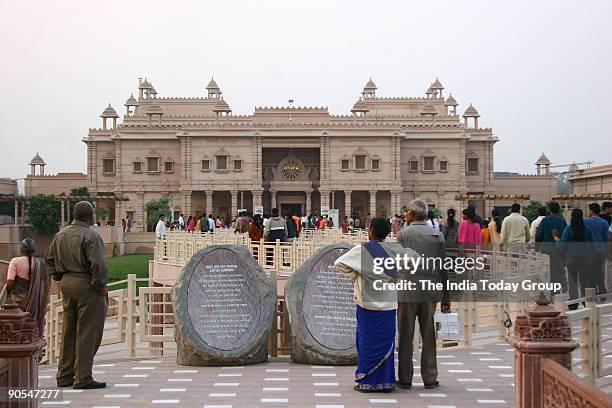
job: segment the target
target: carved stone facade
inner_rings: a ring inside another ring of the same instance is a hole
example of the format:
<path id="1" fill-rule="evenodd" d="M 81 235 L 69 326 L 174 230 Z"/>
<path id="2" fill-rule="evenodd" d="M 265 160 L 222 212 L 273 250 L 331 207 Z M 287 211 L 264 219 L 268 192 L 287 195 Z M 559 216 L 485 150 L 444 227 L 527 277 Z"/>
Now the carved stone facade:
<path id="1" fill-rule="evenodd" d="M 90 130 L 83 140 L 87 145 L 89 189 L 94 193 L 114 193 L 130 200 L 122 202 L 97 204 L 110 207 L 117 222 L 129 214 L 135 222 L 135 230 L 144 230 L 146 217 L 144 206 L 150 200 L 169 194 L 174 211 L 190 215 L 209 213 L 229 218 L 242 208 L 252 210 L 261 204 L 268 213 L 272 207 L 278 207 L 282 212 L 319 213 L 322 205 L 340 209 L 341 216 L 347 213 L 390 215 L 399 212 L 403 204 L 417 196 L 443 211 L 450 207 L 460 208 L 454 197 L 462 193 L 493 193 L 493 146 L 497 139 L 490 128 L 478 128 L 478 112 L 471 105 L 460 118 L 455 98 L 443 96 L 444 89 L 437 80 L 423 97 L 378 97 L 373 81 L 369 81 L 349 115 L 331 115 L 326 107 L 257 107 L 252 115 L 233 115 L 216 82 L 212 80 L 206 88 L 208 96 L 195 98 L 161 98 L 147 79 L 139 81 L 138 98 L 129 97 L 122 123 L 117 123 L 114 110 L 107 107 L 101 116 L 104 123 L 113 118 L 113 125 Z"/>

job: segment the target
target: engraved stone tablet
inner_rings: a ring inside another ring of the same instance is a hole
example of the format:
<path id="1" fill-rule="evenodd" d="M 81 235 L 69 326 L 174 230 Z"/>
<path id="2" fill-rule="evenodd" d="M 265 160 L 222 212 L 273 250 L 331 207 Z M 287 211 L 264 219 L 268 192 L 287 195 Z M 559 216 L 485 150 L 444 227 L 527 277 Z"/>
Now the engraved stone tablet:
<path id="1" fill-rule="evenodd" d="M 286 299 L 292 331 L 292 360 L 299 363 L 312 364 L 347 365 L 356 364 L 355 333 L 356 328 L 353 280 L 341 274 L 334 266 L 336 259 L 353 247 L 347 243 L 336 243 L 321 248 L 303 263 L 289 279 L 286 288 Z"/>
<path id="2" fill-rule="evenodd" d="M 270 282 L 262 268 L 254 260 L 246 247 L 239 245 L 215 245 L 206 248 L 195 254 L 181 272 L 174 289 L 173 304 L 174 304 L 177 347 L 177 363 L 184 365 L 236 365 L 254 363 L 267 361 L 267 337 L 272 323 L 275 305 L 275 294 Z"/>

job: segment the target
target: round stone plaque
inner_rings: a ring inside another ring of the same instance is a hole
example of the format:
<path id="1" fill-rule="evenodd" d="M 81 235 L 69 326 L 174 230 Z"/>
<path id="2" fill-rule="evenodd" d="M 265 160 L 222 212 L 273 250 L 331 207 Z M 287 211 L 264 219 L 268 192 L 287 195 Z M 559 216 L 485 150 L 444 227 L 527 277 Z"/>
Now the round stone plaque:
<path id="1" fill-rule="evenodd" d="M 272 322 L 275 305 L 275 293 L 264 271 L 254 260 L 246 247 L 239 245 L 215 245 L 206 248 L 195 254 L 183 269 L 178 279 L 173 292 L 177 346 L 177 363 L 185 365 L 232 365 L 253 363 L 267 361 L 267 338 Z"/>
<path id="2" fill-rule="evenodd" d="M 292 359 L 296 362 L 310 364 L 347 365 L 356 363 L 355 334 L 356 327 L 353 280 L 345 276 L 335 269 L 334 263 L 338 257 L 347 252 L 353 246 L 346 243 L 338 243 L 323 247 L 305 261 L 288 280 L 286 288 L 286 299 L 292 330 Z"/>

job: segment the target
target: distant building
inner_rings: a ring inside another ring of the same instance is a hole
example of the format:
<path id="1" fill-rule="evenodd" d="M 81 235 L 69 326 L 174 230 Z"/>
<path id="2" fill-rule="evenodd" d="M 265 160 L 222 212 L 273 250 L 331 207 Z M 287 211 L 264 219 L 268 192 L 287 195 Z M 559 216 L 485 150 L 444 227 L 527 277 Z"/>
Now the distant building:
<path id="1" fill-rule="evenodd" d="M 10 178 L 0 178 L 0 195 L 5 195 L 16 196 L 18 193 L 18 188 L 17 181 Z"/>
<path id="2" fill-rule="evenodd" d="M 573 164 L 570 168 L 568 180 L 571 184 L 572 188 L 572 194 L 577 195 L 584 195 L 604 193 L 612 193 L 612 164 L 603 165 L 580 169 L 577 165 Z"/>
<path id="3" fill-rule="evenodd" d="M 63 193 L 67 196 L 73 188 L 86 187 L 88 183 L 87 175 L 80 173 L 58 173 L 54 175 L 45 175 L 45 162 L 37 152 L 29 164 L 31 169 L 30 174 L 27 175 L 24 182 L 24 191 L 26 197 L 41 194 L 52 194 L 57 196 Z"/>
<path id="4" fill-rule="evenodd" d="M 331 115 L 326 107 L 256 107 L 251 115 L 234 115 L 215 80 L 207 84 L 205 97 L 159 97 L 153 85 L 146 79 L 139 81 L 137 97 L 129 96 L 122 122 L 118 123 L 119 114 L 109 105 L 102 113 L 102 128 L 90 129 L 83 141 L 87 144 L 88 184 L 91 193 L 118 196 L 128 201 L 98 200 L 98 206 L 109 208 L 117 223 L 128 214 L 135 220 L 135 230 L 144 230 L 145 204 L 151 200 L 170 195 L 174 211 L 192 215 L 209 213 L 228 218 L 235 216 L 239 208 L 252 210 L 261 205 L 266 213 L 276 206 L 284 213 L 319 213 L 328 207 L 340 209 L 340 216 L 351 213 L 385 215 L 399 213 L 402 206 L 415 197 L 422 197 L 432 206 L 445 210 L 450 207 L 459 208 L 464 203 L 456 198 L 459 193 L 495 194 L 493 175 L 493 146 L 497 140 L 491 128 L 480 128 L 478 111 L 470 104 L 460 116 L 454 96 L 443 96 L 444 88 L 436 78 L 423 97 L 380 97 L 373 81 L 368 81 L 348 115 Z M 475 203 L 482 213 L 490 203 L 481 200 Z"/>

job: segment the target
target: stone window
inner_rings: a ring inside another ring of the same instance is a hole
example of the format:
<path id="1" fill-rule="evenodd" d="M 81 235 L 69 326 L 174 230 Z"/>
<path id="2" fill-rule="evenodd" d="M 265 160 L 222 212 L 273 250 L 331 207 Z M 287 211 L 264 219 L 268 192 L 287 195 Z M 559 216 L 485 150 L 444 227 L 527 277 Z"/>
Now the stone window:
<path id="1" fill-rule="evenodd" d="M 223 171 L 228 170 L 228 156 L 226 155 L 217 155 L 216 158 L 216 169 L 219 170 Z"/>
<path id="2" fill-rule="evenodd" d="M 159 173 L 160 171 L 160 158 L 158 157 L 148 157 L 146 158 L 147 164 L 147 172 L 152 173 Z"/>
<path id="3" fill-rule="evenodd" d="M 210 161 L 209 159 L 202 159 L 201 162 L 201 171 L 206 172 L 210 171 L 211 170 Z"/>
<path id="4" fill-rule="evenodd" d="M 170 159 L 166 159 L 166 160 L 164 163 L 164 172 L 167 173 L 173 173 L 174 171 L 174 161 L 173 161 Z"/>
<path id="5" fill-rule="evenodd" d="M 444 172 L 448 171 L 448 161 L 446 160 L 440 160 L 439 163 L 439 171 Z"/>
<path id="6" fill-rule="evenodd" d="M 377 159 L 371 159 L 371 170 L 375 171 L 380 170 L 380 159 L 375 158 Z"/>
<path id="7" fill-rule="evenodd" d="M 466 161 L 467 172 L 472 173 L 478 172 L 479 168 L 479 160 L 478 158 L 468 157 Z"/>
<path id="8" fill-rule="evenodd" d="M 237 159 L 233 161 L 233 170 L 238 172 L 243 170 L 243 162 L 241 159 Z"/>
<path id="9" fill-rule="evenodd" d="M 356 155 L 355 156 L 355 169 L 358 170 L 365 170 L 366 168 L 366 155 L 360 154 Z"/>
<path id="10" fill-rule="evenodd" d="M 102 160 L 102 169 L 104 174 L 114 174 L 115 170 L 115 160 L 111 158 L 106 158 Z"/>
<path id="11" fill-rule="evenodd" d="M 409 171 L 412 172 L 418 172 L 419 170 L 419 162 L 416 157 L 412 157 L 409 161 Z"/>
<path id="12" fill-rule="evenodd" d="M 133 172 L 136 173 L 142 173 L 142 165 L 143 165 L 142 161 L 134 161 L 133 164 Z"/>
<path id="13" fill-rule="evenodd" d="M 346 171 L 348 171 L 350 168 L 350 160 L 348 159 L 342 159 L 341 162 L 341 170 Z"/>
<path id="14" fill-rule="evenodd" d="M 424 157 L 423 160 L 423 171 L 434 171 L 434 157 Z"/>

